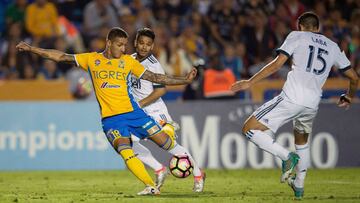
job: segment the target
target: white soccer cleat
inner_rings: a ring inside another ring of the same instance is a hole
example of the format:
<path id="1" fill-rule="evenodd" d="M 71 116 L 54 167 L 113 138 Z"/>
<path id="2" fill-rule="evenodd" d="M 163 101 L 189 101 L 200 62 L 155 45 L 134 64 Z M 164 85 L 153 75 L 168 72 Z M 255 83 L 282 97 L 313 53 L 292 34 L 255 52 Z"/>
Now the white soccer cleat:
<path id="1" fill-rule="evenodd" d="M 163 168 L 158 171 L 155 172 L 156 178 L 156 187 L 159 191 L 160 189 L 164 183 L 167 176 L 168 176 L 168 172 L 167 168 L 163 166 Z"/>
<path id="2" fill-rule="evenodd" d="M 194 177 L 194 186 L 193 191 L 195 192 L 199 192 L 197 193 L 203 192 L 204 188 L 205 181 L 206 177 L 206 173 L 202 171 L 201 174 L 201 176 L 199 177 Z"/>
<path id="3" fill-rule="evenodd" d="M 160 195 L 160 191 L 155 187 L 150 186 L 146 186 L 144 190 L 140 192 L 139 192 L 136 194 L 140 196 L 149 195 Z"/>

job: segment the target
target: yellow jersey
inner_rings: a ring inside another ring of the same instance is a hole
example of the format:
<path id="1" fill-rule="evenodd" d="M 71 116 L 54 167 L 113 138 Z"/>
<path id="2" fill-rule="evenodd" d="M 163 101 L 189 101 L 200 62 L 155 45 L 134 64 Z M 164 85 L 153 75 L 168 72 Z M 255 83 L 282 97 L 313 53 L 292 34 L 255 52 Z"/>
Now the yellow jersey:
<path id="1" fill-rule="evenodd" d="M 104 118 L 133 111 L 140 108 L 134 98 L 131 92 L 131 73 L 137 77 L 140 78 L 146 69 L 135 59 L 129 55 L 123 55 L 118 59 L 108 59 L 101 53 L 93 52 L 91 53 L 75 54 L 74 57 L 78 67 L 79 66 L 90 74 L 96 97 L 99 104 L 102 118 Z"/>

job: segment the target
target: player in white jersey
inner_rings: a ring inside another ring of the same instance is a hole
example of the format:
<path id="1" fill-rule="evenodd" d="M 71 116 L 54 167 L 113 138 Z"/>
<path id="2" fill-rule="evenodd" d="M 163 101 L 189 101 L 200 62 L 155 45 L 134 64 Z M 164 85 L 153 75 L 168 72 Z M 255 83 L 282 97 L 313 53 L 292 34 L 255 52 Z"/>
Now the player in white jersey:
<path id="1" fill-rule="evenodd" d="M 172 119 L 168 112 L 166 105 L 161 98 L 166 92 L 165 86 L 133 77 L 132 79 L 132 92 L 140 107 L 149 115 L 162 125 L 165 132 L 171 136 L 175 144 L 174 148 L 168 151 L 173 155 L 178 154 L 184 154 L 188 155 L 194 165 L 193 176 L 194 174 L 194 192 L 202 192 L 204 187 L 205 173 L 201 171 L 197 164 L 187 149 L 176 143 L 176 138 L 175 129 L 179 128 L 177 124 Z M 132 56 L 141 62 L 141 64 L 149 70 L 153 71 L 156 73 L 165 74 L 163 68 L 154 55 L 151 54 L 154 44 L 155 34 L 150 28 L 141 28 L 137 33 L 134 44 L 136 51 Z M 160 188 L 163 184 L 167 174 L 167 169 L 153 157 L 150 151 L 144 146 L 140 144 L 139 139 L 135 136 L 133 136 L 133 148 L 139 159 L 150 167 L 155 170 L 157 187 Z"/>
<path id="2" fill-rule="evenodd" d="M 283 160 L 282 169 L 281 182 L 287 181 L 289 185 L 294 191 L 295 198 L 300 199 L 303 197 L 304 189 L 304 182 L 307 169 L 310 163 L 308 137 L 312 130 L 313 121 L 317 113 L 318 107 L 322 94 L 322 87 L 326 80 L 333 65 L 335 65 L 350 81 L 350 85 L 346 94 L 341 95 L 337 106 L 348 108 L 352 99 L 355 95 L 358 81 L 358 77 L 355 71 L 351 67 L 350 62 L 345 55 L 339 48 L 337 44 L 323 35 L 318 33 L 319 29 L 319 20 L 316 14 L 307 11 L 298 18 L 298 27 L 300 31 L 294 31 L 289 34 L 284 42 L 277 51 L 278 55 L 274 60 L 266 65 L 250 79 L 238 81 L 231 86 L 232 91 L 238 91 L 247 89 L 257 82 L 267 77 L 281 68 L 286 61 L 290 58 L 292 59 L 292 69 L 288 74 L 287 78 L 282 91 L 278 96 L 266 103 L 254 112 L 245 122 L 242 131 L 247 138 L 262 149 L 278 157 Z M 293 121 L 296 153 L 290 151 L 276 143 L 273 137 L 278 128 L 289 121 Z M 292 177 L 293 170 L 295 169 L 296 175 Z"/>

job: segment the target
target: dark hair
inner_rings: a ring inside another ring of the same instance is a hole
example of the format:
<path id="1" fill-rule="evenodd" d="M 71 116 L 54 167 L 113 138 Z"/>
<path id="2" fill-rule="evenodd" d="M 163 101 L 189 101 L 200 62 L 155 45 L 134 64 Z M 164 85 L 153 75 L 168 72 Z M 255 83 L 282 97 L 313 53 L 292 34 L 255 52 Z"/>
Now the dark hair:
<path id="1" fill-rule="evenodd" d="M 117 27 L 113 27 L 108 33 L 107 38 L 107 40 L 113 41 L 114 39 L 118 37 L 121 38 L 128 38 L 128 35 L 126 31 L 121 28 Z"/>
<path id="2" fill-rule="evenodd" d="M 155 37 L 155 35 L 154 31 L 153 31 L 149 28 L 142 28 L 138 30 L 136 36 L 135 41 L 137 41 L 138 40 L 140 36 L 146 36 L 150 38 L 154 41 Z"/>
<path id="3" fill-rule="evenodd" d="M 319 28 L 319 24 L 320 24 L 318 16 L 313 12 L 304 12 L 298 19 L 298 26 L 299 30 L 300 28 L 299 24 L 300 25 L 304 26 L 306 28 Z"/>

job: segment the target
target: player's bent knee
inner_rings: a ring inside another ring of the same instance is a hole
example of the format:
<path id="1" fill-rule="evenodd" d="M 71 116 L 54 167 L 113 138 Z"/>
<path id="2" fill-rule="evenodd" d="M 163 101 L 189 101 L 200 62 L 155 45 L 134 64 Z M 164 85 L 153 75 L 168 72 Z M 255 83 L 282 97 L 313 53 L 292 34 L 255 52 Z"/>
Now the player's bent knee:
<path id="1" fill-rule="evenodd" d="M 251 120 L 251 118 L 250 118 L 246 120 L 242 128 L 242 134 L 244 134 L 245 135 L 248 131 L 252 129 Z"/>
<path id="2" fill-rule="evenodd" d="M 242 129 L 242 132 L 245 136 L 246 134 L 246 133 L 252 130 L 257 130 L 264 131 L 268 130 L 268 127 L 267 127 L 261 123 L 253 116 L 252 116 L 248 118 L 245 122 Z"/>
<path id="3" fill-rule="evenodd" d="M 132 149 L 131 144 L 131 142 L 129 138 L 118 138 L 113 141 L 113 148 L 119 153 L 123 150 L 128 149 Z"/>
<path id="4" fill-rule="evenodd" d="M 154 141 L 157 145 L 165 150 L 170 150 L 175 147 L 176 141 L 171 138 L 172 137 L 163 132 L 161 132 L 157 134 L 150 137 L 151 140 Z"/>

